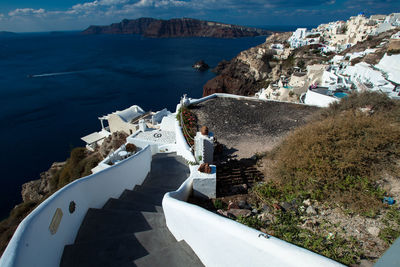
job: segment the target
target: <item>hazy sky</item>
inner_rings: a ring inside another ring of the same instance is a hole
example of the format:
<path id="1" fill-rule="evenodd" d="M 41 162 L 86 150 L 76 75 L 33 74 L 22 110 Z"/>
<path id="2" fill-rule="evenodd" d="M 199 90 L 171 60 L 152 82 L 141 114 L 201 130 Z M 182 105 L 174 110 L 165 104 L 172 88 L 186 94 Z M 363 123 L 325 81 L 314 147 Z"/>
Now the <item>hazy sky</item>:
<path id="1" fill-rule="evenodd" d="M 66 30 L 81 30 L 91 25 L 103 25 L 118 22 L 124 18 L 133 19 L 141 17 L 150 17 L 166 19 L 172 18 L 185 17 L 217 21 L 228 23 L 246 25 L 315 25 L 331 21 L 344 20 L 363 11 L 366 15 L 375 14 L 387 14 L 400 11 L 400 0 L 252 0 L 248 1 L 242 0 L 116 0 L 95 0 L 91 1 L 79 0 L 0 0 L 0 31 L 13 31 L 20 32 Z"/>

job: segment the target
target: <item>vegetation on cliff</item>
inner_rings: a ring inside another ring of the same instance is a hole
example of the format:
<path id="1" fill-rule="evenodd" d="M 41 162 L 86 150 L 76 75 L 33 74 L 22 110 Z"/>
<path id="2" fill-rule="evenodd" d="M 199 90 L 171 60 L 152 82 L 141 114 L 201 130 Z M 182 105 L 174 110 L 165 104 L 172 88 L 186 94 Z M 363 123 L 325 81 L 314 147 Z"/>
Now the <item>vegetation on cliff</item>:
<path id="1" fill-rule="evenodd" d="M 88 152 L 84 147 L 77 147 L 72 150 L 64 166 L 58 170 L 54 171 L 51 176 L 50 181 L 50 190 L 42 199 L 29 200 L 18 205 L 11 211 L 9 217 L 0 222 L 0 253 L 2 254 L 15 231 L 21 221 L 36 207 L 48 197 L 63 186 L 79 178 L 89 175 L 91 172 L 90 170 L 98 164 L 101 159 L 98 153 L 94 153 Z M 51 168 L 49 171 L 53 171 Z"/>
<path id="2" fill-rule="evenodd" d="M 353 94 L 328 108 L 315 112 L 306 123 L 284 136 L 264 153 L 256 155 L 258 168 L 263 174 L 254 172 L 253 182 L 249 183 L 249 177 L 241 169 L 244 165 L 244 160 L 238 161 L 234 171 L 241 174 L 233 176 L 220 165 L 218 198 L 208 202 L 192 200 L 193 202 L 239 222 L 347 265 L 371 264 L 377 260 L 400 234 L 400 213 L 399 206 L 400 178 L 398 174 L 400 166 L 400 102 L 389 99 L 386 95 L 375 92 L 366 92 L 359 94 Z M 235 177 L 235 182 L 223 183 L 225 176 L 230 178 Z M 270 136 L 263 134 L 260 143 L 269 141 Z M 279 116 L 286 117 L 287 113 L 274 112 Z M 225 123 L 226 127 L 232 129 L 233 125 Z M 221 191 L 223 185 L 229 190 Z M 249 129 L 258 129 L 255 125 Z M 200 116 L 200 120 L 204 120 L 204 116 Z"/>
<path id="3" fill-rule="evenodd" d="M 260 206 L 267 205 L 273 210 L 278 207 L 270 221 L 261 222 L 258 217 L 253 217 L 254 222 L 249 219 L 240 219 L 247 224 L 254 224 L 275 236 L 319 253 L 345 264 L 359 263 L 362 258 L 374 261 L 400 234 L 400 213 L 397 203 L 390 205 L 384 203 L 385 197 L 393 197 L 400 184 L 399 174 L 400 150 L 400 103 L 382 94 L 368 92 L 361 94 L 354 94 L 322 111 L 313 121 L 291 133 L 278 147 L 264 156 L 263 161 L 268 170 L 265 171 L 265 182 L 261 183 L 253 188 L 253 194 Z M 353 222 L 351 226 L 344 225 L 345 220 Z M 283 202 L 291 208 L 281 208 Z"/>
<path id="4" fill-rule="evenodd" d="M 53 176 L 53 178 L 50 182 L 52 191 L 55 191 L 78 178 L 86 176 L 91 174 L 91 169 L 97 166 L 97 165 L 101 160 L 99 153 L 89 153 L 86 149 L 82 147 L 78 147 L 73 149 L 70 154 L 70 157 L 63 168 Z"/>
<path id="5" fill-rule="evenodd" d="M 123 132 L 116 132 L 104 139 L 102 145 L 97 147 L 96 151 L 92 152 L 83 147 L 78 147 L 71 150 L 70 156 L 65 163 L 54 163 L 49 170 L 40 174 L 41 178 L 24 184 L 22 192 L 23 202 L 15 207 L 10 213 L 9 217 L 0 222 L 0 255 L 2 254 L 20 222 L 36 207 L 47 198 L 62 187 L 75 180 L 91 174 L 91 169 L 94 167 L 113 150 L 117 149 L 122 145 L 126 143 L 127 134 Z M 132 147 L 130 149 L 136 149 Z"/>

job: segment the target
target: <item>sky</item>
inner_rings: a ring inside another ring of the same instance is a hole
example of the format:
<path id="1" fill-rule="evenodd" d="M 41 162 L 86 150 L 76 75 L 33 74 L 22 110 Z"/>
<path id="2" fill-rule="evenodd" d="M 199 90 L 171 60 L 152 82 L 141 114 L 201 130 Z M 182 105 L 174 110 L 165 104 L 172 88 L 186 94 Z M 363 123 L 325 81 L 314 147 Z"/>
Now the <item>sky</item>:
<path id="1" fill-rule="evenodd" d="M 215 21 L 234 24 L 255 26 L 268 25 L 316 25 L 332 21 L 343 20 L 363 12 L 367 15 L 376 14 L 389 14 L 395 12 L 400 12 L 400 0 L 248 0 L 142 0 L 0 0 L 0 31 L 27 32 L 82 30 L 91 25 L 105 25 L 127 19 L 135 19 L 141 17 L 150 17 L 162 19 L 179 18 L 184 17 Z"/>

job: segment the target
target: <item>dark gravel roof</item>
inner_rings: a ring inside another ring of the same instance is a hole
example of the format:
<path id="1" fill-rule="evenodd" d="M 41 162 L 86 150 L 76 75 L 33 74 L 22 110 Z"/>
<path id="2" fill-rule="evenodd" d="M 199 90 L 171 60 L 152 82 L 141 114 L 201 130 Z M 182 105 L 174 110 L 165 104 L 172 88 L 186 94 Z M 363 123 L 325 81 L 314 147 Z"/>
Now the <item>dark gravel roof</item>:
<path id="1" fill-rule="evenodd" d="M 281 102 L 253 100 L 240 100 L 229 98 L 214 98 L 190 107 L 197 116 L 199 126 L 206 125 L 219 141 L 228 147 L 236 148 L 241 142 L 252 143 L 263 143 L 268 142 L 269 137 L 273 139 L 277 137 L 281 137 L 287 134 L 291 130 L 307 122 L 311 115 L 320 109 L 319 108 L 310 106 Z"/>

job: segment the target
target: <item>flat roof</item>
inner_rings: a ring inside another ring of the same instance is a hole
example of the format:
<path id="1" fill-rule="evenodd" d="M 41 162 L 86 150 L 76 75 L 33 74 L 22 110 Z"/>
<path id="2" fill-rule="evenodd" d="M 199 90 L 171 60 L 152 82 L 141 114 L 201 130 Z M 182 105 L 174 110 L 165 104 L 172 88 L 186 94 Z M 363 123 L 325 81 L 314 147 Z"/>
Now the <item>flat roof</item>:
<path id="1" fill-rule="evenodd" d="M 91 144 L 107 137 L 106 133 L 100 132 L 94 132 L 94 133 L 87 135 L 81 138 L 81 140 L 82 140 L 88 144 Z"/>

